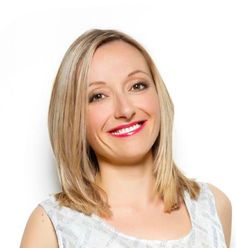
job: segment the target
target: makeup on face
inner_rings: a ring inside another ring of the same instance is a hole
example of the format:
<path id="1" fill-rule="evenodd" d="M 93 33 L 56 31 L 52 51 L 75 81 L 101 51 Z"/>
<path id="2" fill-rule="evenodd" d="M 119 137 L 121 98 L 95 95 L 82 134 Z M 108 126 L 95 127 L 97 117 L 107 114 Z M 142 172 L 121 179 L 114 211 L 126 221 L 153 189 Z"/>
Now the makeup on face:
<path id="1" fill-rule="evenodd" d="M 105 44 L 97 49 L 93 57 L 88 77 L 88 105 L 86 118 L 87 122 L 87 138 L 88 142 L 93 149 L 96 155 L 104 158 L 115 159 L 136 158 L 145 154 L 150 150 L 158 135 L 160 126 L 160 111 L 157 91 L 150 70 L 146 61 L 142 54 L 134 47 L 124 42 L 117 41 L 112 43 Z"/>
<path id="2" fill-rule="evenodd" d="M 118 138 L 122 138 L 131 136 L 136 134 L 140 132 L 144 127 L 146 123 L 146 120 L 142 121 L 139 121 L 133 122 L 129 124 L 121 125 L 107 132 L 111 135 Z"/>

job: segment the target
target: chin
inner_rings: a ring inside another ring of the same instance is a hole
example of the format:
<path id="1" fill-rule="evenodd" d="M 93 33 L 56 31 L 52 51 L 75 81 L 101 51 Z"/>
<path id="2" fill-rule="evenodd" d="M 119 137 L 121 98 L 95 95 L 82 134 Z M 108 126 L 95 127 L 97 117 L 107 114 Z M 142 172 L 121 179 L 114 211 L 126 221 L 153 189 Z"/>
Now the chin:
<path id="1" fill-rule="evenodd" d="M 118 154 L 118 159 L 123 161 L 125 163 L 129 162 L 130 163 L 140 162 L 141 160 L 145 159 L 148 155 L 152 154 L 152 150 L 151 149 L 145 152 L 143 151 L 145 150 L 140 151 L 136 150 L 132 152 L 133 151 L 128 151 L 127 153 L 127 150 Z"/>

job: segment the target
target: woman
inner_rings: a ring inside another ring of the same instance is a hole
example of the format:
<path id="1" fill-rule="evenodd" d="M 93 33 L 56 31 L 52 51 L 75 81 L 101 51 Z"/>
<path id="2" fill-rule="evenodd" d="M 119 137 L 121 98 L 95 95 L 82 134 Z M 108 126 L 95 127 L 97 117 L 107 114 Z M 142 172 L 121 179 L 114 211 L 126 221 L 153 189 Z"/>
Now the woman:
<path id="1" fill-rule="evenodd" d="M 92 29 L 82 34 L 68 49 L 59 68 L 53 87 L 49 110 L 49 130 L 51 142 L 58 164 L 58 169 L 62 188 L 61 192 L 43 201 L 33 212 L 29 219 L 22 239 L 21 248 L 41 247 L 148 247 L 229 247 L 231 227 L 231 204 L 226 195 L 214 186 L 189 179 L 178 169 L 172 158 L 172 129 L 174 108 L 170 97 L 160 75 L 147 51 L 134 39 L 120 31 Z"/>

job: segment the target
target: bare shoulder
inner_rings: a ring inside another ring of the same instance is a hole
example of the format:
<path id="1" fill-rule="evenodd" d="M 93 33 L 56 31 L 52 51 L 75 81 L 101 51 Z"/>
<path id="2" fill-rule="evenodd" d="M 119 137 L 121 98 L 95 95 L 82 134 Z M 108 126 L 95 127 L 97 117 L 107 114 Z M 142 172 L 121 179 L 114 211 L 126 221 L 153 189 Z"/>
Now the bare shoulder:
<path id="1" fill-rule="evenodd" d="M 213 185 L 208 183 L 209 188 L 212 192 L 215 198 L 216 206 L 218 215 L 222 224 L 223 229 L 227 246 L 229 247 L 230 243 L 231 236 L 232 216 L 232 207 L 231 202 L 226 194 L 220 190 L 220 189 Z"/>
<path id="2" fill-rule="evenodd" d="M 45 211 L 41 206 L 37 206 L 33 211 L 27 222 L 21 242 L 20 248 L 33 248 L 31 247 L 38 248 L 58 248 L 56 233 L 55 233 L 53 225 L 50 220 Z"/>

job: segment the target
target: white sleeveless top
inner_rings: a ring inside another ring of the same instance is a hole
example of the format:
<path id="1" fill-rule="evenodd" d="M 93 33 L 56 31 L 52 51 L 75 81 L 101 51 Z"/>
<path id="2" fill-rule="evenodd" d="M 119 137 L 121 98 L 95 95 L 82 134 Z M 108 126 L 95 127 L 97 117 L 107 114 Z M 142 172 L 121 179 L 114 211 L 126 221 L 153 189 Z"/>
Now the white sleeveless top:
<path id="1" fill-rule="evenodd" d="M 221 223 L 217 214 L 214 196 L 206 183 L 199 183 L 201 189 L 200 194 L 197 200 L 192 200 L 187 192 L 184 193 L 184 200 L 191 219 L 192 227 L 191 231 L 185 236 L 176 240 L 148 240 L 139 238 L 125 234 L 117 230 L 110 224 L 106 222 L 100 217 L 94 214 L 90 216 L 84 214 L 66 207 L 60 207 L 53 195 L 49 197 L 40 204 L 44 209 L 51 220 L 55 230 L 57 237 L 59 248 L 101 248 L 105 247 L 114 248 L 173 248 L 226 248 L 223 230 Z"/>

